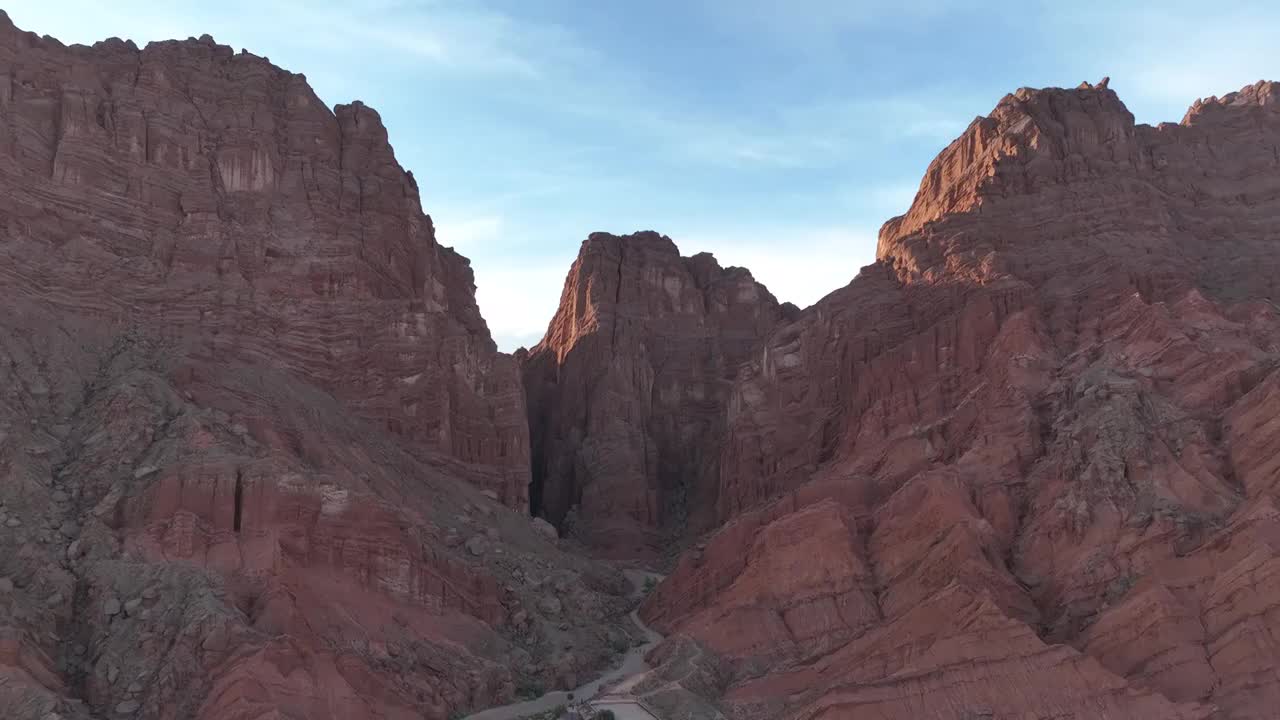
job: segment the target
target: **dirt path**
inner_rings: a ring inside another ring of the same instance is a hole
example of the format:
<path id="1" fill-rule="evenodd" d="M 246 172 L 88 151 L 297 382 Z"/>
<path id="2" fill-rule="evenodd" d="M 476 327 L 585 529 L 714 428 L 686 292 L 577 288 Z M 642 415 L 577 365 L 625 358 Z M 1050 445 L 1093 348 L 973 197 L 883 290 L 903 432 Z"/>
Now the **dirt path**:
<path id="1" fill-rule="evenodd" d="M 650 669 L 644 659 L 646 654 L 664 638 L 640 620 L 637 611 L 632 611 L 629 616 L 646 637 L 646 642 L 626 652 L 618 665 L 601 676 L 573 690 L 572 694 L 575 700 L 588 700 L 598 695 L 602 687 L 641 675 Z M 570 691 L 552 691 L 532 700 L 491 708 L 467 716 L 462 720 L 512 720 L 547 711 L 568 703 Z M 645 595 L 645 582 L 650 579 L 661 580 L 663 575 L 640 570 L 627 569 L 623 571 L 633 585 L 632 599 L 639 599 Z M 645 715 L 637 716 L 629 713 L 627 717 L 637 717 L 641 720 L 650 720 L 652 715 L 640 709 Z"/>
<path id="2" fill-rule="evenodd" d="M 634 699 L 615 699 L 611 698 L 591 703 L 598 710 L 611 710 L 614 714 L 616 720 L 658 720 L 658 718 L 644 706 Z"/>

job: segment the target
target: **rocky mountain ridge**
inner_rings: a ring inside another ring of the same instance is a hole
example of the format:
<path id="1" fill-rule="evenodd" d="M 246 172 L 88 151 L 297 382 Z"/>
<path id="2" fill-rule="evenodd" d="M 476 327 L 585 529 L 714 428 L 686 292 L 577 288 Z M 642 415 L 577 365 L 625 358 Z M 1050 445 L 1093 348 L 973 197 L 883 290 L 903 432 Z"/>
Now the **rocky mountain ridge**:
<path id="1" fill-rule="evenodd" d="M 399 167 L 378 114 L 359 103 L 325 108 L 301 77 L 205 38 L 137 46 L 118 40 L 74 47 L 19 30 L 0 15 L 0 553 L 0 715 L 41 720 L 103 718 L 444 718 L 578 679 L 605 666 L 632 641 L 627 582 L 616 570 L 569 552 L 530 524 L 528 439 L 522 388 L 515 359 L 497 352 L 476 306 L 468 261 L 437 243 L 413 178 Z"/>
<path id="2" fill-rule="evenodd" d="M 299 76 L 205 38 L 137 46 L 115 38 L 86 48 L 23 32 L 0 15 L 0 601 L 0 706 L 17 718 L 442 718 L 577 684 L 638 642 L 626 580 L 607 559 L 656 563 L 682 549 L 640 613 L 667 636 L 633 691 L 667 717 L 804 718 L 1265 718 L 1280 699 L 1278 632 L 1280 326 L 1274 229 L 1280 221 L 1280 91 L 1268 81 L 1194 104 L 1180 124 L 1138 125 L 1105 80 L 1073 89 L 1020 89 L 973 123 L 930 166 L 909 211 L 883 225 L 875 263 L 808 310 L 780 303 L 746 271 L 680 251 L 660 233 L 593 234 L 584 242 L 542 343 L 513 357 L 497 352 L 477 306 L 468 261 L 438 243 L 412 176 L 399 167 L 378 113 L 358 103 L 327 109 Z"/>
<path id="3" fill-rule="evenodd" d="M 772 335 L 734 387 L 720 481 L 722 530 L 687 555 L 645 606 L 644 617 L 673 636 L 685 635 L 733 670 L 720 691 L 724 711 L 735 717 L 1266 717 L 1278 687 L 1270 673 L 1277 648 L 1257 635 L 1274 622 L 1276 482 L 1280 437 L 1268 406 L 1280 375 L 1280 311 L 1276 304 L 1274 231 L 1280 212 L 1280 112 L 1272 82 L 1197 103 L 1181 125 L 1138 126 L 1105 82 L 1072 89 L 1019 90 L 973 124 L 932 163 L 908 214 L 884 224 L 876 264 Z"/>

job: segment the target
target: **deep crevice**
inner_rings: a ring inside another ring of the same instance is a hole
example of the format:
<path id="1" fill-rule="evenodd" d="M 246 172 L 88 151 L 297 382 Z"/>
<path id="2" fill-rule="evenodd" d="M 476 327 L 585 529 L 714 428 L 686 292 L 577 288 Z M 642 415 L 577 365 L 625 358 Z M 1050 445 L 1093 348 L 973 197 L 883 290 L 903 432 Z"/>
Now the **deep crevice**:
<path id="1" fill-rule="evenodd" d="M 543 451 L 540 442 L 532 442 L 533 447 L 531 451 L 531 465 L 530 482 L 528 486 L 529 511 L 530 517 L 539 517 L 543 507 L 543 489 L 545 474 Z M 532 437 L 533 433 L 532 427 L 530 431 Z"/>
<path id="2" fill-rule="evenodd" d="M 238 533 L 241 529 L 242 523 L 243 491 L 243 474 L 241 470 L 237 470 L 234 491 L 234 504 L 233 527 L 234 531 Z"/>
<path id="3" fill-rule="evenodd" d="M 610 350 L 611 354 L 616 353 L 617 349 L 617 331 L 620 319 L 620 315 L 617 309 L 620 307 L 625 259 L 626 238 L 619 239 L 619 255 L 614 302 L 612 309 L 612 323 L 610 345 Z"/>

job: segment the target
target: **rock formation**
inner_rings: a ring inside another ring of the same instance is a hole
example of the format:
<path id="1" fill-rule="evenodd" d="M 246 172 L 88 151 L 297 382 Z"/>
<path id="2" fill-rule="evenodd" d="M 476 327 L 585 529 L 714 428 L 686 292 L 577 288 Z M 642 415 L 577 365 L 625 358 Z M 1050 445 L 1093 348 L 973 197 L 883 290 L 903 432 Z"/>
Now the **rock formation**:
<path id="1" fill-rule="evenodd" d="M 571 687 L 627 644 L 625 581 L 617 572 L 564 553 L 531 525 L 527 512 L 528 444 L 523 395 L 515 359 L 497 352 L 477 309 L 468 261 L 437 243 L 412 178 L 398 166 L 377 113 L 357 103 L 328 110 L 300 77 L 205 38 L 137 47 L 118 40 L 72 47 L 18 30 L 0 13 L 0 706 L 6 719 L 197 718 L 201 720 L 443 718 L 547 686 Z"/>
<path id="2" fill-rule="evenodd" d="M 715 506 L 715 478 L 729 389 L 738 369 L 768 332 L 794 308 L 782 305 L 743 268 L 721 268 L 709 253 L 682 258 L 671 239 L 649 231 L 621 237 L 596 232 L 585 241 L 567 277 L 559 308 L 542 341 L 522 358 L 532 441 L 534 510 L 561 527 L 574 509 L 573 532 L 600 553 L 635 557 L 650 556 L 666 530 L 708 526 Z"/>
<path id="3" fill-rule="evenodd" d="M 733 717 L 838 718 L 1208 718 L 1238 720 L 1270 717 L 1278 700 L 1280 532 L 1276 485 L 1280 477 L 1280 295 L 1276 229 L 1280 223 L 1280 86 L 1268 82 L 1195 104 L 1180 124 L 1138 125 L 1106 82 L 1072 89 L 1019 90 L 977 120 L 931 164 L 909 211 L 882 227 L 876 261 L 849 284 L 775 330 L 741 372 L 730 399 L 717 498 L 723 528 L 687 553 L 644 608 L 645 617 L 677 639 L 686 635 L 733 669 L 719 706 Z"/>
<path id="4" fill-rule="evenodd" d="M 563 548 L 652 561 L 664 546 L 689 546 L 641 610 L 667 637 L 630 690 L 670 716 L 819 719 L 1127 718 L 1261 720 L 1280 703 L 1280 391 L 1280 86 L 1267 82 L 1196 103 L 1179 125 L 1139 126 L 1106 84 L 1018 91 L 974 123 L 932 163 L 908 212 L 882 227 L 876 263 L 804 313 L 779 303 L 744 270 L 680 252 L 659 234 L 593 235 L 584 243 L 543 342 L 515 358 L 497 352 L 477 308 L 468 261 L 440 244 L 376 112 L 358 103 L 328 110 L 299 76 L 205 38 L 137 46 L 118 40 L 72 47 L 16 29 L 0 12 L 0 709 L 20 720 L 441 718 L 579 682 L 633 642 L 623 575 Z"/>
<path id="5" fill-rule="evenodd" d="M 437 461 L 469 476 L 513 507 L 524 507 L 527 484 L 527 434 L 517 369 L 511 358 L 497 354 L 474 300 L 472 273 L 466 260 L 436 242 L 430 218 L 421 212 L 416 181 L 397 164 L 378 113 L 358 102 L 328 110 L 300 76 L 278 69 L 262 58 L 215 44 L 211 39 L 152 43 L 144 51 L 119 40 L 69 47 L 16 30 L 5 18 L 0 50 L 0 142 L 4 146 L 5 282 L 13 291 L 55 310 L 68 310 L 110 325 L 152 324 L 186 340 L 203 359 L 269 364 L 308 378 L 360 414 L 430 450 Z"/>

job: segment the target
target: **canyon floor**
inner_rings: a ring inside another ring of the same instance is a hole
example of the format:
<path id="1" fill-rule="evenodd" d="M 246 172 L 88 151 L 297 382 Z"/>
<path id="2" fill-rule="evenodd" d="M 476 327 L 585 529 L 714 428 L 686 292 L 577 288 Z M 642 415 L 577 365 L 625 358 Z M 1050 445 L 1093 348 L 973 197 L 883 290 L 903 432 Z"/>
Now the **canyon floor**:
<path id="1" fill-rule="evenodd" d="M 609 706 L 620 718 L 635 717 L 645 720 L 654 720 L 654 715 L 639 705 L 630 697 L 628 690 L 650 670 L 645 657 L 664 638 L 644 624 L 635 610 L 628 616 L 643 637 L 644 642 L 626 651 L 612 668 L 595 678 L 571 690 L 559 690 L 548 692 L 535 699 L 487 709 L 468 716 L 464 720 L 514 720 L 555 711 L 574 701 L 589 701 L 600 707 Z M 630 598 L 637 603 L 644 598 L 648 582 L 656 583 L 664 577 L 657 573 L 635 569 L 623 569 L 633 588 Z"/>

